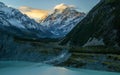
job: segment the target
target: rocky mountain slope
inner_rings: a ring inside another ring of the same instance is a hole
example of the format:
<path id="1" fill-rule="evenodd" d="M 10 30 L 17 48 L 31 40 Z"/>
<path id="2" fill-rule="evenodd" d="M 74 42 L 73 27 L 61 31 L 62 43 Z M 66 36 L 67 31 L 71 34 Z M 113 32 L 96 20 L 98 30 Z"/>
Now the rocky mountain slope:
<path id="1" fill-rule="evenodd" d="M 0 2 L 0 31 L 2 32 L 11 34 L 18 37 L 27 38 L 43 38 L 49 36 L 49 34 L 52 35 L 51 33 L 45 32 L 42 30 L 42 26 L 38 23 L 36 22 L 32 19 L 31 19 L 25 15 L 20 12 L 19 10 L 9 7 L 8 7 L 4 4 Z"/>
<path id="2" fill-rule="evenodd" d="M 27 38 L 39 39 L 40 38 L 57 38 L 64 37 L 67 33 L 71 31 L 71 30 L 85 15 L 85 13 L 81 13 L 76 10 L 75 9 L 71 7 L 65 6 L 66 8 L 61 11 L 62 10 L 57 9 L 53 10 L 55 11 L 40 23 L 38 23 L 32 19 L 31 19 L 27 16 L 23 14 L 18 10 L 10 7 L 7 7 L 5 4 L 1 3 L 0 4 L 0 14 L 1 28 L 0 26 L 1 30 L 1 31 L 5 32 L 6 30 L 6 32 L 14 35 L 18 37 Z"/>
<path id="3" fill-rule="evenodd" d="M 71 54 L 71 55 L 68 60 L 63 63 L 62 63 L 58 65 L 67 66 L 80 68 L 89 69 L 99 70 L 110 71 L 115 71 L 120 72 L 120 26 L 119 22 L 120 16 L 120 0 L 101 0 L 88 14 L 71 32 L 61 41 L 62 46 L 63 45 L 65 45 L 69 47 L 69 51 Z"/>
<path id="4" fill-rule="evenodd" d="M 54 35 L 52 37 L 56 38 L 59 37 L 63 37 L 68 33 L 75 27 L 77 23 L 81 21 L 85 16 L 85 13 L 81 12 L 78 12 L 75 8 L 67 6 L 66 4 L 60 4 L 65 7 L 61 9 L 59 8 L 55 8 L 52 14 L 51 14 L 46 18 L 43 20 L 42 20 L 40 24 L 42 24 L 44 26 L 45 30 L 50 32 Z"/>
<path id="5" fill-rule="evenodd" d="M 82 46 L 104 46 L 115 47 L 120 49 L 120 26 L 119 22 L 120 16 L 120 1 L 118 0 L 101 0 L 100 3 L 95 6 L 89 13 L 75 28 L 65 37 L 61 43 L 62 44 L 66 44 Z M 77 32 L 77 36 L 76 34 Z"/>
<path id="6" fill-rule="evenodd" d="M 64 50 L 63 49 L 63 48 L 54 43 L 45 43 L 29 40 L 30 41 L 22 40 L 21 40 L 9 34 L 6 34 L 2 32 L 0 32 L 0 61 L 10 60 L 10 61 L 14 60 L 15 61 L 26 61 L 37 62 L 46 63 L 53 64 L 57 64 L 66 60 L 69 56 L 69 55 L 68 51 Z"/>
<path id="7" fill-rule="evenodd" d="M 52 63 L 58 63 L 62 61 L 60 60 L 64 61 L 64 57 L 66 60 L 66 55 L 69 53 L 65 51 L 60 47 L 56 46 L 57 44 L 52 45 L 47 42 L 44 43 L 39 41 L 42 40 L 43 42 L 43 39 L 40 39 L 51 35 L 53 34 L 48 34 L 48 32 L 44 32 L 41 27 L 40 24 L 36 23 L 36 22 L 20 12 L 16 9 L 9 7 L 8 7 L 4 4 L 0 2 L 0 60 L 17 60 L 17 61 L 19 60 L 39 62 Z M 61 54 L 65 53 L 64 54 L 64 55 Z"/>

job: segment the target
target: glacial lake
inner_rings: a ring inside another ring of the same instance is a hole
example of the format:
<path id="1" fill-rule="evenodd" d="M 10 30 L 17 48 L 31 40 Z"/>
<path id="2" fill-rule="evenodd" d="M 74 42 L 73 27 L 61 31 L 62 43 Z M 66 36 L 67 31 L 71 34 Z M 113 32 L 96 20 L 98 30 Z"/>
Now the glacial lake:
<path id="1" fill-rule="evenodd" d="M 79 69 L 69 68 L 61 67 L 57 67 L 49 65 L 38 63 L 27 62 L 17 61 L 0 61 L 0 75 L 120 75 L 120 73 L 113 72 L 97 71 L 91 70 Z"/>

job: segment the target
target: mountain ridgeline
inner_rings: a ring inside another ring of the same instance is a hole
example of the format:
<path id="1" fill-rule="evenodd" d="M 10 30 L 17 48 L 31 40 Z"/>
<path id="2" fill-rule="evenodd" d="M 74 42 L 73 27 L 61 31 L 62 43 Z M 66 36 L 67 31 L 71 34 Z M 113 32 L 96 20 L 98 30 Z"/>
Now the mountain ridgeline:
<path id="1" fill-rule="evenodd" d="M 47 33 L 45 32 L 42 31 L 42 26 L 34 20 L 29 18 L 29 17 L 23 14 L 18 10 L 11 7 L 6 6 L 4 3 L 0 2 L 0 30 L 1 32 L 10 34 L 16 36 L 16 37 L 32 39 L 33 38 L 43 38 L 47 36 L 49 36 L 48 32 L 46 36 L 45 34 Z M 50 34 L 50 36 L 51 35 L 53 34 Z"/>
<path id="2" fill-rule="evenodd" d="M 120 63 L 119 65 L 120 59 L 120 24 L 119 18 L 120 20 L 120 0 L 101 0 L 88 14 L 85 18 L 74 27 L 71 32 L 66 35 L 66 37 L 59 43 L 61 44 L 69 47 L 69 51 L 71 54 L 71 55 L 68 60 L 60 64 L 62 66 L 67 66 L 80 68 L 89 69 L 102 70 L 111 71 L 115 71 L 120 72 Z"/>
<path id="3" fill-rule="evenodd" d="M 52 63 L 56 64 L 65 61 L 68 57 L 69 56 L 68 51 L 63 49 L 62 47 L 55 43 L 50 43 L 54 41 L 57 39 L 49 39 L 53 36 L 55 36 L 51 32 L 45 29 L 45 26 L 41 25 L 42 24 L 36 22 L 35 20 L 31 19 L 26 15 L 21 13 L 20 11 L 11 7 L 6 6 L 4 3 L 0 2 L 0 60 L 16 60 L 40 62 L 48 63 Z M 80 15 L 75 18 L 79 19 L 78 18 Z M 69 14 L 72 15 L 72 13 Z M 56 19 L 55 23 L 57 21 Z M 77 11 L 76 13 L 78 13 Z M 79 21 L 78 19 L 77 21 Z M 62 20 L 61 22 L 63 22 Z M 69 23 L 68 21 L 67 23 Z M 58 41 L 58 38 L 57 40 Z"/>
<path id="4" fill-rule="evenodd" d="M 63 37 L 71 31 L 76 25 L 77 24 L 85 17 L 85 13 L 83 12 L 79 12 L 74 8 L 68 6 L 64 4 L 62 5 L 65 7 L 67 7 L 61 10 L 56 8 L 57 9 L 54 9 L 53 13 L 49 15 L 45 19 L 40 22 L 41 25 L 43 25 L 45 30 L 48 31 L 54 35 L 51 37 L 56 38 Z"/>
<path id="5" fill-rule="evenodd" d="M 62 41 L 61 44 L 65 44 L 81 46 L 85 47 L 86 46 L 104 46 L 120 48 L 120 26 L 119 22 L 120 24 L 119 18 L 120 20 L 120 1 L 118 0 L 101 0 L 88 14 L 82 21 L 78 24 L 77 25 Z"/>

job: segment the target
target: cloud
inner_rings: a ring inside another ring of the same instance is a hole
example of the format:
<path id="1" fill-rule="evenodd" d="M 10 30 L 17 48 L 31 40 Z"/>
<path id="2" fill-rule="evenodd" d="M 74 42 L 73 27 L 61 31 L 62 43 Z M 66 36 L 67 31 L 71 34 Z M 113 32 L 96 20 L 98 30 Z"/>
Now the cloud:
<path id="1" fill-rule="evenodd" d="M 14 7 L 16 6 L 10 5 L 6 5 L 9 7 Z"/>
<path id="2" fill-rule="evenodd" d="M 37 9 L 25 6 L 22 6 L 18 9 L 24 14 L 25 14 L 31 18 L 34 18 L 36 20 L 45 18 L 47 15 L 48 17 L 49 11 L 40 9 Z"/>
<path id="3" fill-rule="evenodd" d="M 73 5 L 67 5 L 63 3 L 57 5 L 52 9 L 51 10 L 51 11 L 40 9 L 33 8 L 26 6 L 22 6 L 18 8 L 23 14 L 25 14 L 31 18 L 36 19 L 34 20 L 39 21 L 41 19 L 45 19 L 50 13 L 54 12 L 55 9 L 58 9 L 61 13 L 64 9 L 69 8 L 77 8 Z M 54 9 L 54 10 L 53 11 L 53 9 Z"/>
<path id="4" fill-rule="evenodd" d="M 67 5 L 63 3 L 60 4 L 55 6 L 54 9 L 63 10 L 67 8 L 77 8 L 73 5 Z"/>

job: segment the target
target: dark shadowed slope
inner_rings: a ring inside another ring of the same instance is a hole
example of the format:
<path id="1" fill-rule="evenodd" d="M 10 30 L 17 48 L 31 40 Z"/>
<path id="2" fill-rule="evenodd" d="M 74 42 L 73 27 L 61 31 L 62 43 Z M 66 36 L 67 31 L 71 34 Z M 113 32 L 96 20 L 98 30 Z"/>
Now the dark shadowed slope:
<path id="1" fill-rule="evenodd" d="M 105 45 L 115 47 L 120 47 L 120 26 L 119 22 L 120 18 L 120 0 L 101 0 L 88 14 L 72 31 L 65 37 L 61 43 L 62 44 L 78 45 L 81 46 L 88 46 L 93 45 L 91 46 L 101 45 Z"/>

